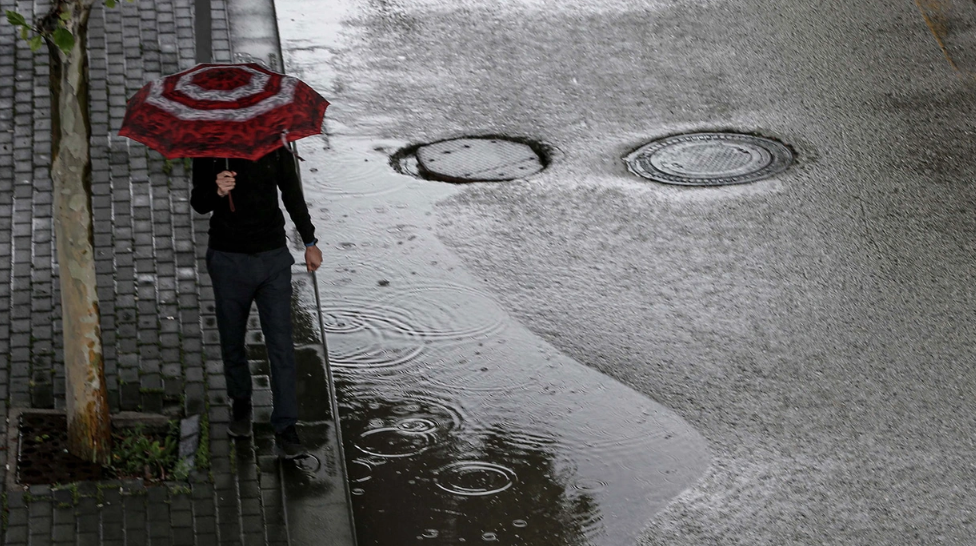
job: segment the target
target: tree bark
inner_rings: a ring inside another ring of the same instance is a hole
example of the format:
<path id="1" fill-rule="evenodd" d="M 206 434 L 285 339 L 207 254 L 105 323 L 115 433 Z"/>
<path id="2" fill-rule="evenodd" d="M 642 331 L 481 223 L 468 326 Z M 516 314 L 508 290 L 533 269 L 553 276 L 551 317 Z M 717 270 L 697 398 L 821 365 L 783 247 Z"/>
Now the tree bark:
<path id="1" fill-rule="evenodd" d="M 73 47 L 67 55 L 49 40 L 52 110 L 52 155 L 51 174 L 53 185 L 54 223 L 61 292 L 69 452 L 83 459 L 105 465 L 111 462 L 111 425 L 105 384 L 94 256 L 91 190 L 90 131 L 87 43 L 87 24 L 93 0 L 59 0 L 45 20 L 49 30 L 63 10 L 71 14 L 64 24 L 76 39 Z"/>

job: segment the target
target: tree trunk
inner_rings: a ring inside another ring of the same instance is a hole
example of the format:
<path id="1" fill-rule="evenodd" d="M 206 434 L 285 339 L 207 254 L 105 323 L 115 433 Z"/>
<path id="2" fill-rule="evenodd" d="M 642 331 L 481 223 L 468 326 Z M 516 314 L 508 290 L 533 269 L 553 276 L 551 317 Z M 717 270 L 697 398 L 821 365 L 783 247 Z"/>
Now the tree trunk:
<path id="1" fill-rule="evenodd" d="M 67 55 L 49 41 L 52 108 L 52 154 L 51 175 L 53 184 L 54 224 L 61 293 L 69 451 L 80 458 L 105 465 L 111 461 L 111 426 L 105 384 L 93 244 L 91 186 L 90 131 L 87 44 L 87 24 L 92 4 L 91 0 L 60 0 L 46 18 L 47 24 L 56 24 L 58 13 L 68 11 L 71 15 L 65 25 L 75 38 L 74 48 Z"/>

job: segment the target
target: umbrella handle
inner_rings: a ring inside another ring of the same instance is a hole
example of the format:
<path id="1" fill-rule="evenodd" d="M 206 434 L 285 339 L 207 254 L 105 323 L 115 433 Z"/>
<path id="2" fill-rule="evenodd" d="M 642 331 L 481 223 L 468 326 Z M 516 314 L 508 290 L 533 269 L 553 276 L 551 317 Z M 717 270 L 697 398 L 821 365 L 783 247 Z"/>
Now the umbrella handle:
<path id="1" fill-rule="evenodd" d="M 227 192 L 229 193 L 227 194 L 229 207 L 231 212 L 235 212 L 235 208 L 232 197 L 231 192 Z M 225 158 L 225 170 L 229 170 L 229 158 Z"/>

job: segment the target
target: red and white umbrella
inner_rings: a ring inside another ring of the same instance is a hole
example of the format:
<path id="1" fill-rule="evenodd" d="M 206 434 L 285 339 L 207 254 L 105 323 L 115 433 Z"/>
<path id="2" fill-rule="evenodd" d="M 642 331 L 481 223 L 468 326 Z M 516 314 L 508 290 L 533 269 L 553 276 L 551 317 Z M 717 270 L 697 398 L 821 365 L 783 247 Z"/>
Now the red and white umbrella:
<path id="1" fill-rule="evenodd" d="M 148 83 L 129 100 L 120 134 L 145 144 L 168 158 L 219 157 L 255 160 L 292 141 L 322 132 L 322 123 L 328 102 L 301 80 L 269 70 L 257 64 L 201 64 L 187 70 Z"/>

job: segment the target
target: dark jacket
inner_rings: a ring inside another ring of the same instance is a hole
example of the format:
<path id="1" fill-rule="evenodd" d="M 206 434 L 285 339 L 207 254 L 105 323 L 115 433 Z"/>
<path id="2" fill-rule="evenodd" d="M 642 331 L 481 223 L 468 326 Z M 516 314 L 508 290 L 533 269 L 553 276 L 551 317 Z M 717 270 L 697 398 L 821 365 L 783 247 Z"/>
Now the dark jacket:
<path id="1" fill-rule="evenodd" d="M 190 205 L 201 214 L 212 213 L 209 232 L 209 247 L 221 251 L 253 254 L 286 246 L 285 221 L 278 203 L 278 190 L 282 191 L 281 198 L 304 243 L 308 244 L 314 240 L 314 230 L 302 192 L 293 155 L 282 147 L 255 161 L 230 158 L 228 167 L 223 158 L 202 158 L 194 160 Z M 236 184 L 231 193 L 236 211 L 231 212 L 228 198 L 217 195 L 216 175 L 225 170 L 236 171 Z"/>

